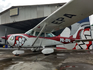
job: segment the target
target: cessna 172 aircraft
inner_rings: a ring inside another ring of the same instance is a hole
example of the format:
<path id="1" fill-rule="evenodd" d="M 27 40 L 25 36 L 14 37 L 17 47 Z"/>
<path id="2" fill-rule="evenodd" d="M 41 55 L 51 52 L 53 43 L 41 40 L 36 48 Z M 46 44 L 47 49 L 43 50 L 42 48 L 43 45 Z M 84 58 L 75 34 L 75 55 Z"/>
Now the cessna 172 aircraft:
<path id="1" fill-rule="evenodd" d="M 76 22 L 77 22 L 87 17 L 93 13 L 93 7 L 92 9 L 93 4 L 93 0 L 71 0 L 71 1 L 67 3 L 55 11 L 47 17 L 32 29 L 31 29 L 25 33 L 23 34 L 15 34 L 7 35 L 7 37 L 2 36 L 4 37 L 1 38 L 6 39 L 7 39 L 7 43 L 8 42 L 10 46 L 21 47 L 32 47 L 31 51 L 32 50 L 34 51 L 36 50 L 40 47 L 37 46 L 42 46 L 43 48 L 42 53 L 45 54 L 49 54 L 54 52 L 54 50 L 52 49 L 46 49 L 45 46 L 58 45 L 64 44 L 73 43 L 76 41 L 87 41 L 85 40 L 78 40 L 77 38 L 69 37 L 70 38 L 64 37 L 56 36 L 53 34 L 51 33 L 54 31 L 58 31 L 56 30 L 62 29 L 75 23 Z M 88 39 L 88 41 L 92 41 L 92 39 Z M 21 53 L 17 53 L 18 51 L 15 53 L 19 54 Z M 38 48 L 34 48 L 34 47 L 38 47 Z"/>

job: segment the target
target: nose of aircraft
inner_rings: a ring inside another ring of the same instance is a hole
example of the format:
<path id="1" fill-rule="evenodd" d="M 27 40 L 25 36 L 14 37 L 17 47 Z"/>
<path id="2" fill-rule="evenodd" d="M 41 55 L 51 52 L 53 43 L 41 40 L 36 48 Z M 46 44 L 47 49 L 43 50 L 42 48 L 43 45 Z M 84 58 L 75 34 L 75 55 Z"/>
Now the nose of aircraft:
<path id="1" fill-rule="evenodd" d="M 12 45 L 13 47 L 15 39 L 13 35 L 12 35 L 8 37 L 7 41 L 11 47 Z"/>

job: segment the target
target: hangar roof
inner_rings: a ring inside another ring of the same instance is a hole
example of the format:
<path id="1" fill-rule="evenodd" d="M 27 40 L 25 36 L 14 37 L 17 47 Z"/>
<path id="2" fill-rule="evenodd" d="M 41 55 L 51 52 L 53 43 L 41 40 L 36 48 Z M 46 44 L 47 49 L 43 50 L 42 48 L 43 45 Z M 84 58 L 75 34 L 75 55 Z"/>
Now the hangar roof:
<path id="1" fill-rule="evenodd" d="M 1 12 L 0 11 L 0 15 L 7 11 L 8 10 L 12 8 L 18 7 L 22 7 L 31 6 L 39 6 L 50 5 L 54 5 L 61 6 L 66 3 L 53 3 L 51 4 L 44 4 L 32 5 L 23 5 L 17 6 L 13 6 Z"/>

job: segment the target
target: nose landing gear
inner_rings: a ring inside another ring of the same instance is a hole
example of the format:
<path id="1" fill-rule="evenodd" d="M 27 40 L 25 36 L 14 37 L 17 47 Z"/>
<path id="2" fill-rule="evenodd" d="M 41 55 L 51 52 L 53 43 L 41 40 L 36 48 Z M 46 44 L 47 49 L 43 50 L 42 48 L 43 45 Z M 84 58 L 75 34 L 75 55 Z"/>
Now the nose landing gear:
<path id="1" fill-rule="evenodd" d="M 19 56 L 20 54 L 24 54 L 25 53 L 24 50 L 15 50 L 12 52 L 15 56 Z"/>

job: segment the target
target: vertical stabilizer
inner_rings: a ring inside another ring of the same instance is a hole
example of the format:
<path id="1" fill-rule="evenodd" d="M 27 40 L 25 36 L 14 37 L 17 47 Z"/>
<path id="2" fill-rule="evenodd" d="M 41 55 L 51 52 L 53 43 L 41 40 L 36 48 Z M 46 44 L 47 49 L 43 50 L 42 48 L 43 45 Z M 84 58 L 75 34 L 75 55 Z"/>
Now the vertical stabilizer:
<path id="1" fill-rule="evenodd" d="M 85 27 L 79 27 L 79 28 L 73 36 L 73 38 L 80 39 L 81 39 L 81 34 L 84 28 Z"/>

